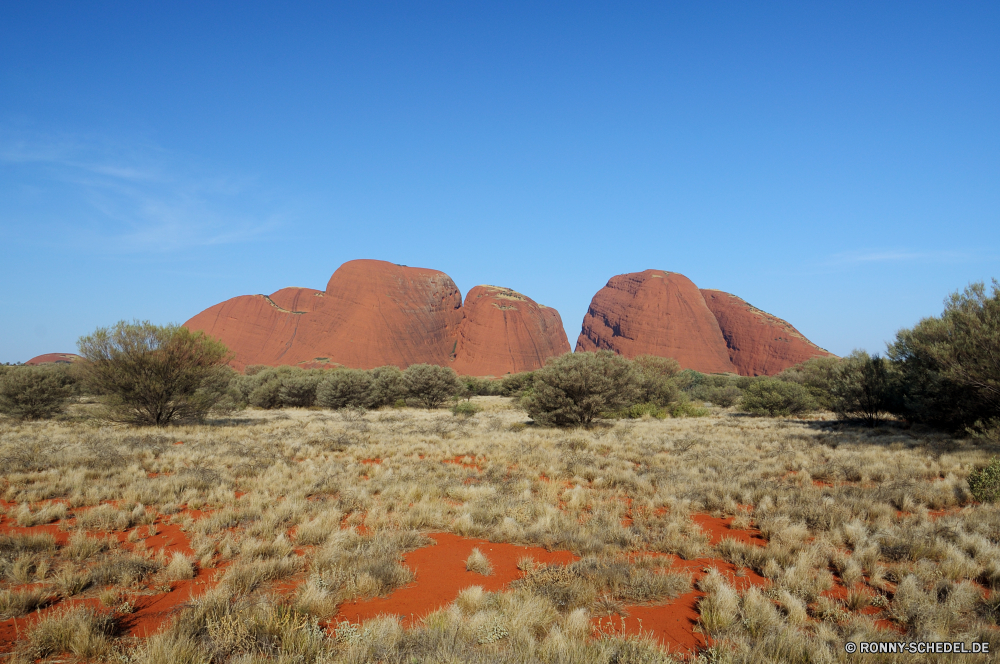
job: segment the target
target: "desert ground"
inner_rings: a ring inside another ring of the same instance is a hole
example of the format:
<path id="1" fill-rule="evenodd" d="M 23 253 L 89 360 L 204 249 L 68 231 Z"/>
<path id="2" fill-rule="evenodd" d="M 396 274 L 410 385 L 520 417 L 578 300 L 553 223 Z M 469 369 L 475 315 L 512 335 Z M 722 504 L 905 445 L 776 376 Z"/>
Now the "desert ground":
<path id="1" fill-rule="evenodd" d="M 1000 506 L 974 503 L 965 476 L 999 451 L 986 444 L 895 424 L 872 430 L 843 423 L 823 412 L 806 418 L 756 418 L 714 407 L 708 417 L 606 421 L 586 430 L 535 427 L 507 397 L 476 397 L 482 412 L 470 417 L 410 408 L 377 410 L 250 409 L 198 425 L 156 429 L 106 426 L 84 416 L 85 404 L 54 421 L 22 423 L 0 418 L 0 661 L 235 662 L 771 662 L 992 661 L 993 655 L 848 655 L 845 642 L 908 640 L 989 641 L 991 653 L 1000 652 Z"/>

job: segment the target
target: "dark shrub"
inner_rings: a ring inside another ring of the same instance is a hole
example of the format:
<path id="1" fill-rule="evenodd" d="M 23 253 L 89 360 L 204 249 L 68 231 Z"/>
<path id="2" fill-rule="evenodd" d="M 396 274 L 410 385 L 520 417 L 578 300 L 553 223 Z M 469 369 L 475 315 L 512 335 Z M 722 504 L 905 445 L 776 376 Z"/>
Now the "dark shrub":
<path id="1" fill-rule="evenodd" d="M 815 409 L 815 403 L 807 390 L 801 385 L 770 378 L 763 378 L 754 381 L 748 385 L 744 391 L 739 403 L 740 409 L 750 414 L 760 416 L 785 416 L 804 413 Z"/>
<path id="2" fill-rule="evenodd" d="M 157 326 L 147 322 L 122 322 L 111 328 L 99 328 L 94 334 L 81 338 L 78 343 L 80 353 L 86 360 L 75 369 L 94 392 L 101 395 L 106 407 L 107 417 L 113 421 L 162 426 L 172 422 L 202 419 L 223 396 L 222 391 L 201 389 L 210 381 L 220 381 L 229 374 L 226 365 L 231 355 L 224 344 L 200 332 L 193 332 L 177 325 Z"/>
<path id="3" fill-rule="evenodd" d="M 407 396 L 413 399 L 426 408 L 435 408 L 457 394 L 461 388 L 458 378 L 454 370 L 449 367 L 425 364 L 416 364 L 408 367 L 403 373 L 403 380 Z"/>
<path id="4" fill-rule="evenodd" d="M 368 371 L 349 369 L 337 369 L 327 375 L 317 389 L 316 397 L 318 405 L 327 408 L 338 409 L 348 407 L 369 407 L 371 403 L 372 390 L 374 381 L 372 375 Z"/>
<path id="5" fill-rule="evenodd" d="M 522 401 L 529 415 L 538 423 L 545 426 L 572 426 L 588 424 L 603 413 L 617 411 L 635 403 L 639 395 L 638 379 L 632 365 L 628 360 L 609 351 L 569 353 L 550 360 L 546 366 L 535 373 L 532 393 Z"/>
<path id="6" fill-rule="evenodd" d="M 515 374 L 509 374 L 503 377 L 494 393 L 504 396 L 511 397 L 521 397 L 525 391 L 532 388 L 534 372 L 522 372 Z"/>
<path id="7" fill-rule="evenodd" d="M 894 386 L 889 362 L 877 354 L 871 355 L 864 351 L 857 350 L 840 362 L 831 391 L 833 398 L 832 408 L 840 417 L 861 419 L 870 426 L 874 427 L 881 423 L 887 414 L 894 410 L 895 397 Z"/>
<path id="8" fill-rule="evenodd" d="M 59 368 L 22 366 L 9 369 L 0 375 L 0 413 L 22 420 L 33 420 L 49 418 L 62 412 L 70 392 L 64 379 L 65 369 Z"/>

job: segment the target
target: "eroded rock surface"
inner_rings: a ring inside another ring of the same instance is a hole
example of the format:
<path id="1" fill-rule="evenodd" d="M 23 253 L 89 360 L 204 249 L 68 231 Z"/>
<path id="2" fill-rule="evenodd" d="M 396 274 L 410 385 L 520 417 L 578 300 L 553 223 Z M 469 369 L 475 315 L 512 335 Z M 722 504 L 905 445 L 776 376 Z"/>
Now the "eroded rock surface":
<path id="1" fill-rule="evenodd" d="M 442 272 L 372 260 L 356 260 L 343 264 L 332 276 L 324 292 L 306 288 L 284 288 L 268 296 L 260 295 L 239 296 L 205 310 L 185 323 L 188 328 L 203 331 L 223 341 L 236 355 L 231 365 L 240 370 L 251 364 L 315 366 L 343 366 L 366 369 L 390 364 L 404 368 L 417 362 L 451 366 L 461 373 L 473 375 L 497 375 L 541 367 L 548 356 L 569 350 L 559 314 L 507 289 L 472 290 L 472 314 L 463 311 L 461 295 L 453 280 Z M 498 308 L 515 302 L 507 292 L 517 296 L 518 309 Z"/>
<path id="2" fill-rule="evenodd" d="M 463 320 L 459 326 L 453 366 L 459 374 L 500 376 L 539 368 L 547 358 L 569 352 L 570 348 L 559 313 L 555 309 L 538 304 L 530 298 L 510 289 L 491 286 L 475 286 L 466 296 L 463 311 Z"/>
<path id="3" fill-rule="evenodd" d="M 71 353 L 49 353 L 34 357 L 25 363 L 27 365 L 36 365 L 56 363 L 72 364 L 83 359 L 81 356 Z"/>
<path id="4" fill-rule="evenodd" d="M 645 354 L 675 358 L 683 368 L 709 373 L 737 373 L 748 376 L 773 375 L 812 357 L 833 355 L 811 342 L 785 321 L 753 307 L 736 296 L 716 290 L 700 290 L 684 275 L 658 270 L 646 271 L 615 276 L 594 297 L 584 320 L 575 350 L 582 351 L 611 350 L 630 358 Z"/>
<path id="5" fill-rule="evenodd" d="M 739 374 L 748 376 L 773 375 L 813 357 L 833 357 L 833 354 L 819 347 L 810 341 L 786 321 L 754 307 L 739 297 L 719 290 L 703 289 L 702 293 L 708 307 L 714 314 L 727 344 L 731 362 Z"/>
<path id="6" fill-rule="evenodd" d="M 583 322 L 582 330 L 577 342 L 576 351 L 611 350 L 631 359 L 639 355 L 647 354 L 677 359 L 683 369 L 693 369 L 708 373 L 734 372 L 726 344 L 715 317 L 709 309 L 698 287 L 684 275 L 658 270 L 646 271 L 615 276 L 593 298 Z"/>

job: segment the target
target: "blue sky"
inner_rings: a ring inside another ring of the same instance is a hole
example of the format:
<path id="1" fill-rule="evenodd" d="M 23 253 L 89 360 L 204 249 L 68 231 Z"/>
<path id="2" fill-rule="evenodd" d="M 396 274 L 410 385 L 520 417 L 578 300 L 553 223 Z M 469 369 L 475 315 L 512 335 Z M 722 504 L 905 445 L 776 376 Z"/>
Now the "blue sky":
<path id="1" fill-rule="evenodd" d="M 294 286 L 322 288 L 341 262 L 367 257 L 443 270 L 466 292 L 480 282 L 508 286 L 559 310 L 572 343 L 592 295 L 616 274 L 654 268 L 682 272 L 701 287 L 727 290 L 790 322 L 819 345 L 841 355 L 857 347 L 880 351 L 898 329 L 940 312 L 947 293 L 1000 275 L 1000 9 L 997 3 L 350 3 L 5 3 L 0 8 L 0 277 L 7 293 L 0 314 L 0 362 L 23 361 L 43 352 L 73 352 L 77 337 L 124 318 L 177 323 L 228 297 Z"/>

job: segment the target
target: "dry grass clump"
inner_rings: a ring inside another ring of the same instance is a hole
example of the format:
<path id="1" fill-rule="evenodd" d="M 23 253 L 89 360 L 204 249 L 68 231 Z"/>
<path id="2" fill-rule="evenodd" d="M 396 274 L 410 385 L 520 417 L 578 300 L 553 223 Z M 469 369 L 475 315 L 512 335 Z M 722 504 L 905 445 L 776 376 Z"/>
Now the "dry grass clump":
<path id="1" fill-rule="evenodd" d="M 488 558 L 477 548 L 473 548 L 465 563 L 466 570 L 478 573 L 484 576 L 490 576 L 493 572 L 493 568 Z"/>
<path id="2" fill-rule="evenodd" d="M 20 617 L 44 606 L 51 602 L 53 598 L 51 594 L 40 588 L 25 590 L 0 590 L 0 619 L 5 619 Z"/>
<path id="3" fill-rule="evenodd" d="M 68 653 L 84 659 L 103 657 L 112 651 L 112 638 L 118 629 L 113 615 L 84 607 L 77 607 L 68 609 L 58 609 L 44 618 L 31 628 L 25 641 L 21 642 L 15 652 L 16 661 L 30 662 L 56 654 Z"/>
<path id="4" fill-rule="evenodd" d="M 51 535 L 0 535 L 0 591 L 11 606 L 32 601 L 17 585 L 42 581 L 63 597 L 159 592 L 165 581 L 189 579 L 196 569 L 227 565 L 217 587 L 182 610 L 165 633 L 137 645 L 110 632 L 78 630 L 94 643 L 113 644 L 134 661 L 481 661 L 664 661 L 664 652 L 649 640 L 605 632 L 590 639 L 589 617 L 624 613 L 634 604 L 665 602 L 691 589 L 691 578 L 669 565 L 669 553 L 687 559 L 715 556 L 768 578 L 766 588 L 738 592 L 723 576 L 710 572 L 702 579 L 701 626 L 717 643 L 704 657 L 733 662 L 837 661 L 846 640 L 897 638 L 875 625 L 888 618 L 910 638 L 997 638 L 996 594 L 1000 579 L 1000 505 L 973 503 L 966 477 L 997 452 L 990 443 L 890 427 L 862 430 L 820 416 L 807 420 L 745 418 L 717 408 L 706 418 L 600 422 L 588 429 L 554 430 L 530 426 L 505 397 L 476 398 L 482 413 L 470 418 L 404 408 L 381 411 L 250 410 L 228 419 L 170 429 L 169 435 L 104 428 L 80 421 L 25 423 L 0 420 L 0 456 L 8 518 L 71 530 L 68 544 L 58 547 Z M 570 550 L 582 558 L 571 565 L 519 564 L 525 577 L 498 594 L 467 588 L 454 603 L 407 630 L 392 618 L 336 627 L 329 636 L 316 626 L 346 601 L 385 595 L 415 579 L 402 555 L 432 542 L 424 534 L 439 529 L 490 540 Z M 145 546 L 160 514 L 187 536 L 195 556 L 167 556 Z M 691 520 L 694 513 L 734 518 L 733 528 L 759 527 L 765 546 L 717 537 Z M 275 597 L 273 581 L 300 574 L 303 582 L 285 598 Z M 132 529 L 123 544 L 98 533 Z M 846 586 L 843 601 L 826 591 Z M 995 590 L 990 599 L 978 584 Z"/>

